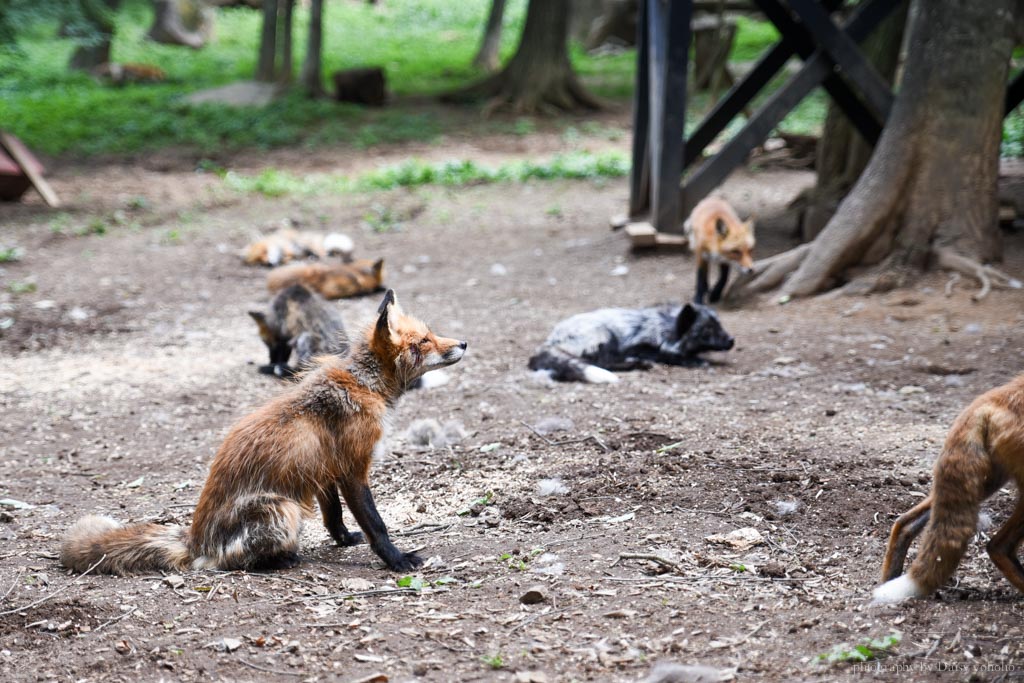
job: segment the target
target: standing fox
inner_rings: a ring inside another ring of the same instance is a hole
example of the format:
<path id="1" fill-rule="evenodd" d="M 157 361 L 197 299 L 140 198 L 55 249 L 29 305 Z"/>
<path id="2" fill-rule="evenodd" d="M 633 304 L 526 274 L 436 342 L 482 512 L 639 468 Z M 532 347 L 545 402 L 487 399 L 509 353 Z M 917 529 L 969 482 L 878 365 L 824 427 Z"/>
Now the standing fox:
<path id="1" fill-rule="evenodd" d="M 377 292 L 383 288 L 383 258 L 372 262 L 368 259 L 358 259 L 350 263 L 329 263 L 319 262 L 294 264 L 277 267 L 267 275 L 267 289 L 273 293 L 293 284 L 301 284 L 328 299 L 347 298 Z"/>
<path id="2" fill-rule="evenodd" d="M 731 263 L 737 265 L 744 274 L 753 268 L 751 252 L 755 245 L 753 219 L 742 222 L 731 206 L 723 199 L 712 197 L 699 202 L 683 225 L 688 238 L 691 251 L 697 258 L 697 281 L 694 303 L 704 304 L 708 289 L 708 264 L 716 261 L 719 265 L 719 277 L 708 298 L 711 304 L 720 300 L 728 278 Z"/>
<path id="3" fill-rule="evenodd" d="M 285 377 L 293 375 L 295 370 L 287 364 L 294 349 L 297 359 L 296 367 L 302 368 L 311 362 L 316 355 L 327 354 L 344 355 L 349 346 L 341 314 L 333 305 L 302 285 L 297 284 L 286 287 L 278 292 L 265 310 L 250 310 L 249 314 L 257 324 L 261 338 L 269 350 L 270 363 L 259 368 L 260 373 Z"/>
<path id="4" fill-rule="evenodd" d="M 383 437 L 387 411 L 412 382 L 427 371 L 459 362 L 468 343 L 435 336 L 422 322 L 402 313 L 392 290 L 386 292 L 375 323 L 344 359 L 328 355 L 300 381 L 235 425 L 216 454 L 189 528 L 148 523 L 122 527 L 109 517 L 86 516 L 70 529 L 61 549 L 61 563 L 72 570 L 122 574 L 156 570 L 219 569 L 224 570 L 289 568 L 297 565 L 302 514 L 317 500 L 327 529 L 337 545 L 348 546 L 362 542 L 362 534 L 348 531 L 343 521 L 339 490 L 374 551 L 392 571 L 405 571 L 423 564 L 415 553 L 403 553 L 394 546 L 377 511 L 368 483 L 372 454 Z"/>
<path id="5" fill-rule="evenodd" d="M 874 590 L 874 603 L 889 603 L 931 594 L 952 576 L 975 532 L 981 503 L 996 492 L 1011 478 L 1018 487 L 1018 498 L 1014 512 L 987 544 L 988 555 L 1017 590 L 1024 592 L 1024 568 L 1015 554 L 1024 537 L 1024 374 L 1009 383 L 981 395 L 956 419 L 934 468 L 933 489 L 927 498 L 900 517 L 893 526 L 882 570 L 883 584 Z M 921 548 L 908 573 L 901 575 L 910 543 L 923 531 L 924 537 Z"/>

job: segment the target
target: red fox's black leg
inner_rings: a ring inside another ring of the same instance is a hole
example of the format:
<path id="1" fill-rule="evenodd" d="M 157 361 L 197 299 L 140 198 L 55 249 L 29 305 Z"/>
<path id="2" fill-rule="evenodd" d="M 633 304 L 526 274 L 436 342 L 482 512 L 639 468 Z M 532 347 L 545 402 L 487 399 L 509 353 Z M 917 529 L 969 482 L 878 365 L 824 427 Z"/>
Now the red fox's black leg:
<path id="1" fill-rule="evenodd" d="M 321 511 L 324 525 L 337 545 L 342 546 L 349 546 L 358 544 L 363 542 L 364 538 L 362 533 L 348 531 L 343 522 L 343 511 L 337 488 L 333 485 L 317 496 Z"/>
<path id="2" fill-rule="evenodd" d="M 365 483 L 342 486 L 342 493 L 349 508 L 359 525 L 365 533 L 371 547 L 390 569 L 397 571 L 407 571 L 423 565 L 423 560 L 414 553 L 404 553 L 394 546 L 389 537 L 387 529 L 376 508 L 370 489 Z"/>
<path id="3" fill-rule="evenodd" d="M 700 304 L 704 304 L 708 288 L 708 268 L 707 263 L 703 263 L 698 266 L 697 272 L 696 289 L 694 299 L 694 303 Z"/>
<path id="4" fill-rule="evenodd" d="M 715 285 L 710 294 L 709 299 L 709 303 L 715 303 L 720 300 L 728 278 L 730 269 L 728 264 L 723 262 L 719 266 L 719 277 Z"/>
<path id="5" fill-rule="evenodd" d="M 987 549 L 991 559 L 1011 583 L 1024 594 L 1024 568 L 1016 555 L 1017 550 L 1024 538 L 1024 493 L 1022 493 L 1013 512 L 1010 517 L 988 543 Z"/>
<path id="6" fill-rule="evenodd" d="M 883 562 L 882 575 L 882 582 L 889 581 L 896 578 L 902 574 L 905 561 L 910 545 L 923 529 L 929 520 L 933 499 L 929 496 L 897 519 L 892 528 L 885 558 Z"/>

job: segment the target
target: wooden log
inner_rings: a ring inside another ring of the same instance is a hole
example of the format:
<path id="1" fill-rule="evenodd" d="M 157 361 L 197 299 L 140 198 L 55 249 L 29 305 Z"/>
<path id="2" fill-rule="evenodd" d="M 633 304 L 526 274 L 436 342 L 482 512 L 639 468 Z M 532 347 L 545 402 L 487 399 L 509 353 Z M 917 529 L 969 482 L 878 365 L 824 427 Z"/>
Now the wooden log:
<path id="1" fill-rule="evenodd" d="M 56 194 L 42 176 L 43 168 L 22 143 L 15 137 L 5 132 L 0 132 L 0 147 L 21 170 L 27 180 L 39 193 L 47 205 L 54 208 L 59 206 L 60 202 Z M 19 198 L 26 188 L 22 188 L 12 199 Z M 7 199 L 6 193 L 2 198 Z"/>
<path id="2" fill-rule="evenodd" d="M 387 98 L 385 73 L 382 67 L 363 67 L 337 71 L 332 76 L 336 91 L 336 100 L 344 102 L 351 102 L 373 106 L 381 106 L 385 103 Z"/>

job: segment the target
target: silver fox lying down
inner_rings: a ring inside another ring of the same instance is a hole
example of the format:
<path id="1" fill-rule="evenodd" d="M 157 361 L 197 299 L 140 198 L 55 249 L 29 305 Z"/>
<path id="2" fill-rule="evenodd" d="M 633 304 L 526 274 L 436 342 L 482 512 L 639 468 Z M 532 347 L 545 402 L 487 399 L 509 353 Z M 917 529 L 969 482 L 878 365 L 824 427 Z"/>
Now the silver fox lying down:
<path id="1" fill-rule="evenodd" d="M 649 369 L 654 362 L 676 365 L 698 365 L 704 363 L 697 355 L 705 351 L 724 351 L 733 348 L 734 340 L 723 328 L 716 314 L 710 307 L 695 304 L 667 305 L 637 309 L 607 308 L 576 315 L 558 323 L 545 342 L 529 360 L 529 369 L 548 371 L 554 380 L 599 383 L 617 382 L 618 378 L 610 370 Z"/>

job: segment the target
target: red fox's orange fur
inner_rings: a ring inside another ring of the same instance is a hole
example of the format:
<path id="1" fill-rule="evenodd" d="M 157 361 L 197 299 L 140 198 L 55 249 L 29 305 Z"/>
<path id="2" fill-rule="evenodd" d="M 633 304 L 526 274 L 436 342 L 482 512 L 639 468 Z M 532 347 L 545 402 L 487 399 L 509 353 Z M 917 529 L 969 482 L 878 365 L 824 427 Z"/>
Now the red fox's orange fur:
<path id="1" fill-rule="evenodd" d="M 291 285 L 300 284 L 328 299 L 346 298 L 376 292 L 383 288 L 383 260 L 356 259 L 350 263 L 330 263 L 320 262 L 291 264 L 275 268 L 268 274 L 267 281 L 268 290 L 273 293 Z"/>
<path id="2" fill-rule="evenodd" d="M 74 570 L 126 574 L 157 569 L 181 571 L 189 568 L 262 569 L 297 565 L 301 517 L 317 501 L 325 524 L 337 545 L 351 545 L 362 541 L 362 534 L 348 532 L 343 522 L 339 490 L 371 546 L 391 570 L 405 571 L 422 563 L 414 553 L 402 553 L 389 540 L 387 529 L 377 512 L 368 484 L 372 453 L 383 437 L 385 414 L 410 383 L 428 371 L 457 362 L 464 354 L 466 342 L 436 336 L 421 322 L 402 313 L 390 290 L 382 302 L 376 324 L 344 359 L 328 355 L 298 383 L 236 424 L 216 454 L 189 528 L 144 523 L 123 528 L 108 517 L 89 516 L 74 524 L 62 546 L 61 563 Z"/>
<path id="3" fill-rule="evenodd" d="M 1013 513 L 989 542 L 987 548 L 990 558 L 1016 589 L 1024 593 L 1024 568 L 1015 554 L 1024 537 L 1024 374 L 1009 383 L 981 395 L 956 419 L 934 468 L 933 489 L 928 497 L 899 518 L 893 526 L 882 570 L 883 584 L 875 590 L 874 600 L 881 603 L 928 595 L 943 584 L 952 576 L 975 532 L 981 503 L 1012 479 L 1018 487 L 1018 499 Z M 923 531 L 924 536 L 920 550 L 906 575 L 901 574 L 910 543 Z"/>
<path id="4" fill-rule="evenodd" d="M 720 268 L 719 278 L 708 299 L 712 304 L 720 299 L 727 281 L 730 263 L 739 266 L 744 273 L 753 267 L 752 250 L 755 244 L 753 220 L 741 221 L 735 211 L 724 199 L 711 197 L 700 201 L 693 210 L 684 225 L 691 251 L 697 257 L 697 287 L 694 299 L 696 303 L 703 304 L 708 287 L 708 263 L 717 262 Z"/>

